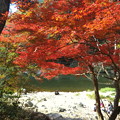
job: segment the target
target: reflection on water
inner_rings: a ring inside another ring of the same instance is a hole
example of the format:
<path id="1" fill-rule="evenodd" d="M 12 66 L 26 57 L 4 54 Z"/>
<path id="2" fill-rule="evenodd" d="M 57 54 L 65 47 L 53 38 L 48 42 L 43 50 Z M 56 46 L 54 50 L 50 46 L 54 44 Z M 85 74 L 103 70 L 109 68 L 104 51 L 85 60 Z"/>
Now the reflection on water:
<path id="1" fill-rule="evenodd" d="M 43 82 L 35 81 L 34 82 L 38 88 L 39 87 L 41 90 L 46 91 L 54 91 L 56 90 L 70 92 L 70 91 L 73 92 L 88 90 L 93 90 L 93 86 L 92 81 L 91 81 L 86 78 L 73 76 L 74 75 L 68 75 L 66 76 L 60 76 L 59 78 L 55 78 L 51 80 L 46 80 L 46 78 Z M 102 79 L 98 82 L 100 83 L 99 86 L 101 88 L 106 87 L 110 87 L 111 85 L 110 81 L 103 79 Z"/>

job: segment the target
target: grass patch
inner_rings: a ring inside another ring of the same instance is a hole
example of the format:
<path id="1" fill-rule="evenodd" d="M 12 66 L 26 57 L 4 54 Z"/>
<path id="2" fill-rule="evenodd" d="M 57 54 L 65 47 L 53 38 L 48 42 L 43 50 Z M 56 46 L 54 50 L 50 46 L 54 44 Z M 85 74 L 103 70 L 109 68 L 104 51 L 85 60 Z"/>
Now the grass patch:
<path id="1" fill-rule="evenodd" d="M 87 89 L 87 92 L 90 92 L 94 90 Z"/>
<path id="2" fill-rule="evenodd" d="M 95 99 L 95 94 L 93 93 L 89 93 L 91 94 L 85 94 L 91 99 Z"/>
<path id="3" fill-rule="evenodd" d="M 103 88 L 102 88 L 98 91 L 101 92 L 115 92 L 115 88 L 107 87 Z"/>
<path id="4" fill-rule="evenodd" d="M 115 99 L 113 97 L 106 95 L 108 96 L 100 95 L 101 99 L 105 99 L 109 101 L 113 101 Z"/>
<path id="5" fill-rule="evenodd" d="M 102 99 L 105 99 L 111 101 L 115 100 L 113 99 L 115 98 L 111 96 L 114 94 L 111 94 L 106 96 L 104 95 L 100 95 L 101 100 Z M 85 94 L 91 99 L 95 99 L 95 94 L 93 93 L 88 93 L 90 94 Z"/>
<path id="6" fill-rule="evenodd" d="M 76 93 L 75 96 L 79 96 L 80 94 L 81 93 Z"/>

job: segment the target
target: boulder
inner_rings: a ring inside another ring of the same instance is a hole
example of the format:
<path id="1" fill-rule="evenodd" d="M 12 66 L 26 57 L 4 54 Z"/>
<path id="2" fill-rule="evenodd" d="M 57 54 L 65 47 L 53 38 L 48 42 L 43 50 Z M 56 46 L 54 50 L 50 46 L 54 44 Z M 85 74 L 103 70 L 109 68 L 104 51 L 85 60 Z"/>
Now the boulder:
<path id="1" fill-rule="evenodd" d="M 30 101 L 29 101 L 25 103 L 25 107 L 33 107 L 33 103 Z"/>
<path id="2" fill-rule="evenodd" d="M 63 116 L 57 113 L 49 113 L 51 114 L 47 114 L 51 120 L 65 120 L 65 118 L 61 117 Z"/>
<path id="3" fill-rule="evenodd" d="M 63 112 L 67 110 L 63 108 L 59 108 L 59 112 Z"/>
<path id="4" fill-rule="evenodd" d="M 31 120 L 51 120 L 48 116 L 42 113 L 38 112 L 33 112 L 32 114 L 31 112 L 30 119 Z"/>
<path id="5" fill-rule="evenodd" d="M 55 91 L 55 95 L 59 95 L 59 92 L 57 91 Z"/>

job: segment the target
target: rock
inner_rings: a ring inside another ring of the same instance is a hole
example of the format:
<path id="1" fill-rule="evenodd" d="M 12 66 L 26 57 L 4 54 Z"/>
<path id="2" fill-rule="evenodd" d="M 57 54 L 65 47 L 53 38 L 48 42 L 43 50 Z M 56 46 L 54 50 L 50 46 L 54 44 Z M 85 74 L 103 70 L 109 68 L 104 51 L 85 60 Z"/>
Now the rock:
<path id="1" fill-rule="evenodd" d="M 24 87 L 23 92 L 26 96 L 27 95 L 27 91 Z"/>
<path id="2" fill-rule="evenodd" d="M 25 103 L 25 107 L 33 107 L 33 103 L 31 101 L 27 101 L 29 102 Z"/>
<path id="3" fill-rule="evenodd" d="M 63 116 L 57 113 L 51 113 L 47 115 L 49 116 L 48 117 L 52 120 L 66 120 L 62 117 Z"/>
<path id="4" fill-rule="evenodd" d="M 59 95 L 59 92 L 57 91 L 55 91 L 55 95 Z"/>
<path id="5" fill-rule="evenodd" d="M 47 101 L 47 99 L 45 98 L 42 100 Z"/>
<path id="6" fill-rule="evenodd" d="M 63 112 L 67 110 L 63 108 L 61 108 L 60 107 L 59 112 Z"/>
<path id="7" fill-rule="evenodd" d="M 85 107 L 84 104 L 80 102 L 79 106 L 84 108 Z"/>
<path id="8" fill-rule="evenodd" d="M 75 107 L 74 105 L 73 109 L 77 109 L 76 105 Z"/>
<path id="9" fill-rule="evenodd" d="M 95 115 L 95 119 L 98 120 L 98 117 L 96 116 Z"/>
<path id="10" fill-rule="evenodd" d="M 30 120 L 51 120 L 48 116 L 42 113 L 38 112 L 33 112 L 30 116 Z"/>
<path id="11" fill-rule="evenodd" d="M 34 112 L 38 112 L 38 107 L 35 105 L 34 105 L 31 110 L 36 111 Z"/>
<path id="12" fill-rule="evenodd" d="M 80 118 L 73 118 L 75 119 L 71 119 L 74 120 L 84 120 Z"/>
<path id="13" fill-rule="evenodd" d="M 40 106 L 43 107 L 47 107 L 44 105 Z"/>

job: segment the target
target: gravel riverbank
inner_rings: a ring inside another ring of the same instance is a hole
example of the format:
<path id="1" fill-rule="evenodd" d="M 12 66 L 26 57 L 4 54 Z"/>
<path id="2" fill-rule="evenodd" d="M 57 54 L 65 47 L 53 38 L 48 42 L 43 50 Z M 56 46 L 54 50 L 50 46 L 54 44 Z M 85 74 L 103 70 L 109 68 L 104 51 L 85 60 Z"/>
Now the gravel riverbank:
<path id="1" fill-rule="evenodd" d="M 55 93 L 53 92 L 41 92 L 29 93 L 26 95 L 21 95 L 21 97 L 19 101 L 22 103 L 25 108 L 33 109 L 34 111 L 41 112 L 48 115 L 48 116 L 54 120 L 95 120 L 96 112 L 94 112 L 94 108 L 95 100 L 91 99 L 86 95 L 92 92 L 88 92 L 84 91 L 82 92 L 59 92 L 59 95 L 55 95 Z"/>

